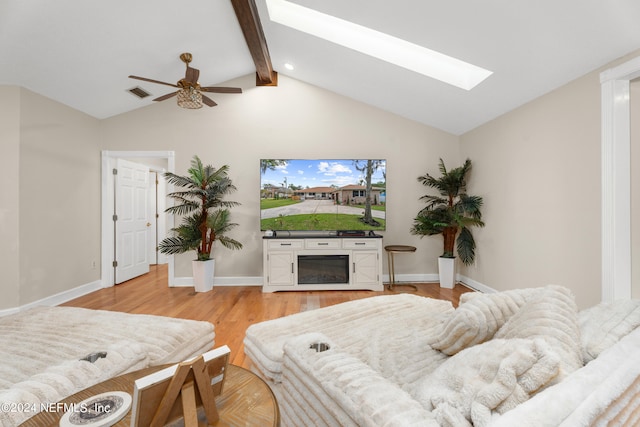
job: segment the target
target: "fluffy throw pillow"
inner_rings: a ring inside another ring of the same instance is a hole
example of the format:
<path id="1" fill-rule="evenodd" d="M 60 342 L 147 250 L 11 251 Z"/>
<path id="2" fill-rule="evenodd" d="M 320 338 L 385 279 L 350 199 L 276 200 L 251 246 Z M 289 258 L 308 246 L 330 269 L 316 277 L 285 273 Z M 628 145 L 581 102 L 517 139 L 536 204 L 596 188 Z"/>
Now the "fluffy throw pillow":
<path id="1" fill-rule="evenodd" d="M 640 325 L 640 300 L 628 300 L 602 303 L 580 312 L 578 317 L 581 334 L 582 350 L 583 361 L 585 364 L 599 356 L 601 352 L 617 343 L 620 339 L 628 334 Z"/>
<path id="2" fill-rule="evenodd" d="M 460 305 L 446 322 L 443 328 L 436 338 L 431 347 L 439 350 L 448 355 L 452 355 L 466 348 L 489 340 L 526 302 L 531 295 L 539 293 L 541 289 L 523 289 L 489 294 L 471 293 L 463 294 Z M 465 297 L 472 294 L 472 297 Z"/>
<path id="3" fill-rule="evenodd" d="M 546 386 L 559 374 L 560 360 L 547 341 L 540 339 L 521 339 L 505 340 L 495 339 L 464 350 L 450 358 L 419 383 L 412 394 L 427 410 L 431 410 L 441 425 L 454 427 L 471 426 L 485 426 L 491 421 L 491 411 L 502 413 L 529 399 L 529 397 Z"/>

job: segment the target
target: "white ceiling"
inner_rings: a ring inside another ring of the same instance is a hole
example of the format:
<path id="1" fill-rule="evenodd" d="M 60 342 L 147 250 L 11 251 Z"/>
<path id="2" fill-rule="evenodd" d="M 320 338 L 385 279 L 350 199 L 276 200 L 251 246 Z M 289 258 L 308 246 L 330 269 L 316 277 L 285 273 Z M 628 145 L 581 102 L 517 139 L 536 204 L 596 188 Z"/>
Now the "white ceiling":
<path id="1" fill-rule="evenodd" d="M 369 27 L 491 70 L 495 73 L 471 91 L 466 91 L 296 31 L 270 21 L 264 0 L 256 0 L 274 69 L 279 73 L 309 83 L 455 134 L 463 133 L 640 47 L 640 0 L 511 0 L 393 0 L 290 0 L 296 3 Z M 172 88 L 128 79 L 131 74 L 174 83 L 184 75 L 184 65 L 177 57 L 186 50 L 194 55 L 192 66 L 201 70 L 200 83 L 209 87 L 256 71 L 229 0 L 137 0 L 0 0 L 0 84 L 18 85 L 101 119 L 148 105 L 151 97 L 141 101 L 126 91 L 139 85 L 156 97 L 170 92 Z M 213 94 L 212 98 L 220 103 L 229 95 Z M 287 61 L 297 67 L 291 72 L 282 66 Z"/>

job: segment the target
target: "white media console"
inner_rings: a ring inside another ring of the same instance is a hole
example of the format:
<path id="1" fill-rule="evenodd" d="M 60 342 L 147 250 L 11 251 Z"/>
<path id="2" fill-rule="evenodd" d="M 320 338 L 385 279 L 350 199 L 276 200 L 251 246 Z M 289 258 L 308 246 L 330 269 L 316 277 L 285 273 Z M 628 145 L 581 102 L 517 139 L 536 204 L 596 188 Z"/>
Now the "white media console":
<path id="1" fill-rule="evenodd" d="M 288 233 L 285 237 L 263 237 L 263 269 L 264 275 L 263 292 L 306 290 L 369 290 L 380 291 L 384 290 L 382 279 L 382 237 L 374 234 L 361 236 L 311 236 Z"/>

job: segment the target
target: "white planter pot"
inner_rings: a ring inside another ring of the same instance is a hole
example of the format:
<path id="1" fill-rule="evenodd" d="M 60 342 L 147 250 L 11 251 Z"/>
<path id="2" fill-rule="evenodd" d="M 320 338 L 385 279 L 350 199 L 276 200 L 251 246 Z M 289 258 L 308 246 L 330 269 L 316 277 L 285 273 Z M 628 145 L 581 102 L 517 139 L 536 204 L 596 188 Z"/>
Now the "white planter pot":
<path id="1" fill-rule="evenodd" d="M 213 289 L 214 275 L 214 268 L 215 260 L 211 259 L 206 261 L 200 261 L 196 260 L 192 261 L 193 274 L 194 286 L 196 292 L 207 292 Z"/>
<path id="2" fill-rule="evenodd" d="M 440 287 L 443 288 L 452 289 L 455 284 L 455 264 L 456 258 L 451 258 L 439 257 L 438 262 Z"/>

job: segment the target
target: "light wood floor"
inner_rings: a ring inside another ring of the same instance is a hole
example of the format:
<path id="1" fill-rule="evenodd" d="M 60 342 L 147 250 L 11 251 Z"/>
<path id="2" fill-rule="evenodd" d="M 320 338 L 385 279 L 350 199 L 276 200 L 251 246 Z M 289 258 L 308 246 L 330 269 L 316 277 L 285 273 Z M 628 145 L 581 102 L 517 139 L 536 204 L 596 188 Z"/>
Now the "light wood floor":
<path id="1" fill-rule="evenodd" d="M 380 295 L 411 291 L 406 287 L 397 287 L 394 292 L 386 289 L 382 292 L 364 291 L 330 291 L 261 293 L 261 287 L 255 286 L 214 287 L 212 291 L 204 293 L 195 293 L 192 287 L 168 287 L 167 265 L 151 266 L 150 273 L 113 287 L 102 289 L 63 304 L 69 306 L 143 314 L 159 315 L 180 318 L 208 321 L 215 325 L 215 346 L 228 345 L 231 350 L 231 364 L 250 368 L 250 360 L 245 356 L 242 342 L 247 328 L 251 324 L 308 310 L 332 305 L 343 302 Z M 414 294 L 434 298 L 448 300 L 457 306 L 461 294 L 472 291 L 459 283 L 453 290 L 441 289 L 437 283 L 416 284 L 418 291 Z"/>

